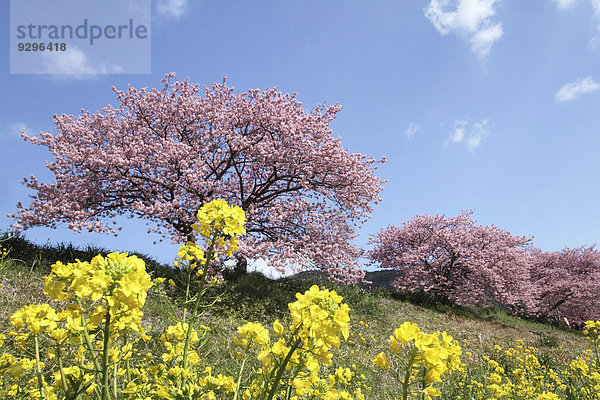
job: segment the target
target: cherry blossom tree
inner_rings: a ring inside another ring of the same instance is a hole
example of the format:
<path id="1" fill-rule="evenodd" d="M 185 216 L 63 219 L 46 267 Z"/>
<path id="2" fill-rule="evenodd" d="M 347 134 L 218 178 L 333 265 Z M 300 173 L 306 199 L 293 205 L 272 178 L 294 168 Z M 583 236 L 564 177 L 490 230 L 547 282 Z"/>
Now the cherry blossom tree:
<path id="1" fill-rule="evenodd" d="M 364 276 L 356 261 L 359 252 L 351 242 L 357 229 L 368 219 L 384 182 L 374 175 L 378 160 L 343 149 L 339 138 L 333 138 L 330 125 L 342 107 L 318 105 L 310 112 L 305 111 L 295 95 L 284 94 L 273 88 L 238 93 L 224 81 L 202 89 L 188 80 L 180 81 L 172 74 L 166 74 L 162 90 L 130 87 L 125 91 L 116 90 L 119 106 L 109 105 L 95 113 L 84 111 L 79 115 L 54 115 L 57 134 L 41 132 L 37 137 L 22 136 L 32 143 L 48 147 L 55 160 L 46 165 L 55 175 L 55 183 L 41 183 L 33 175 L 23 182 L 37 192 L 28 208 L 19 204 L 13 228 L 20 230 L 40 225 L 54 227 L 63 222 L 76 232 L 83 230 L 115 234 L 120 228 L 106 222 L 117 215 L 136 216 L 150 221 L 149 232 L 156 232 L 177 242 L 193 239 L 192 225 L 197 210 L 212 199 L 221 198 L 246 210 L 248 234 L 240 248 L 239 257 L 253 258 L 266 257 L 272 265 L 278 267 L 291 263 L 320 268 L 335 280 L 356 281 Z"/>
<path id="2" fill-rule="evenodd" d="M 600 304 L 597 297 L 600 292 L 600 252 L 593 246 L 583 246 L 574 249 L 566 248 L 560 251 L 550 252 L 534 251 L 535 256 L 532 271 L 532 278 L 538 290 L 537 298 L 539 311 L 543 315 L 562 322 L 565 317 L 571 324 L 579 325 L 588 320 L 600 320 Z"/>
<path id="3" fill-rule="evenodd" d="M 465 211 L 454 217 L 419 215 L 399 226 L 390 226 L 371 237 L 369 243 L 374 247 L 366 253 L 372 264 L 385 268 L 395 269 L 402 272 L 393 285 L 399 290 L 430 292 L 444 299 L 460 305 L 503 305 L 523 311 L 527 308 L 530 312 L 534 308 L 532 287 L 529 277 L 529 268 L 531 264 L 531 254 L 529 248 L 532 238 L 516 236 L 494 226 L 479 226 L 471 217 L 473 211 Z"/>

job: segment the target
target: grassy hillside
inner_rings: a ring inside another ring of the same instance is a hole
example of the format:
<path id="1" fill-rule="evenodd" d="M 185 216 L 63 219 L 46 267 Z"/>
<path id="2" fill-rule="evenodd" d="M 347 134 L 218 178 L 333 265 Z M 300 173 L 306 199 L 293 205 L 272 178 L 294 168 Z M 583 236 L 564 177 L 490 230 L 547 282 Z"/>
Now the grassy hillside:
<path id="1" fill-rule="evenodd" d="M 271 325 L 275 319 L 286 319 L 287 304 L 294 301 L 296 292 L 303 292 L 314 284 L 337 291 L 350 307 L 352 334 L 349 341 L 341 346 L 338 356 L 342 363 L 349 366 L 355 363 L 357 371 L 364 373 L 367 386 L 374 388 L 395 385 L 388 376 L 375 370 L 372 361 L 379 352 L 386 350 L 389 336 L 404 321 L 416 322 L 424 332 L 446 331 L 459 341 L 464 353 L 461 359 L 475 370 L 485 371 L 483 357 L 492 355 L 494 346 L 499 345 L 504 349 L 517 345 L 517 339 L 523 340 L 526 346 L 534 346 L 541 365 L 564 370 L 568 362 L 584 351 L 586 344 L 582 333 L 571 329 L 518 318 L 496 309 L 455 308 L 442 305 L 434 300 L 421 298 L 401 298 L 385 288 L 384 274 L 371 275 L 378 287 L 368 288 L 335 285 L 312 274 L 296 276 L 278 280 L 270 280 L 258 273 L 251 273 L 228 282 L 212 296 L 220 295 L 220 301 L 210 307 L 207 298 L 200 323 L 209 327 L 208 340 L 201 351 L 206 365 L 212 365 L 221 372 L 236 376 L 239 366 L 233 356 L 232 340 L 237 327 L 247 321 L 259 322 L 266 326 Z M 84 261 L 105 250 L 92 248 L 80 250 L 68 245 L 39 247 L 18 238 L 3 245 L 11 249 L 0 278 L 0 333 L 9 330 L 8 318 L 18 309 L 27 304 L 48 301 L 43 294 L 43 276 L 49 272 L 51 264 L 58 260 L 68 262 L 78 258 Z M 150 290 L 144 312 L 145 322 L 150 325 L 149 334 L 156 339 L 171 322 L 167 316 L 165 300 Z M 177 272 L 144 256 L 149 273 L 154 277 L 178 278 Z M 374 390 L 367 398 L 387 398 L 383 391 Z M 172 291 L 168 294 L 175 304 L 180 300 L 180 293 Z M 150 351 L 158 351 L 159 339 L 150 341 Z"/>

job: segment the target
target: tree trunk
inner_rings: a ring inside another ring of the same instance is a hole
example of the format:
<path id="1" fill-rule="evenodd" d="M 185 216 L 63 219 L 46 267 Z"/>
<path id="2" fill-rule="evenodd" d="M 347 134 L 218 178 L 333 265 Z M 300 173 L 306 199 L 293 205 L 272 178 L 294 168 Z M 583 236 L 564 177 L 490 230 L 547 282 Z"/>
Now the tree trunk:
<path id="1" fill-rule="evenodd" d="M 238 278 L 247 274 L 247 258 L 241 255 L 236 255 L 236 263 L 231 269 L 227 269 L 223 272 L 223 276 L 225 280 L 229 281 L 233 281 L 238 279 Z"/>

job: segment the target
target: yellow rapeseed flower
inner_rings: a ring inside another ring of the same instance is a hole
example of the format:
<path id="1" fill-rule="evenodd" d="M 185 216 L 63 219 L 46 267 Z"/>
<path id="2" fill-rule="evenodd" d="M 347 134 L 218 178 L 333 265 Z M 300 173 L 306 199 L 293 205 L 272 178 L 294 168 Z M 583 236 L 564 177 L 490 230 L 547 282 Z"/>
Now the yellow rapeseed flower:
<path id="1" fill-rule="evenodd" d="M 377 366 L 383 370 L 389 370 L 390 366 L 390 365 L 384 353 L 380 352 L 372 362 Z"/>
<path id="2" fill-rule="evenodd" d="M 401 326 L 394 331 L 394 334 L 396 338 L 398 343 L 401 344 L 409 342 L 417 338 L 420 333 L 420 329 L 418 328 L 417 324 L 408 322 L 404 322 Z"/>

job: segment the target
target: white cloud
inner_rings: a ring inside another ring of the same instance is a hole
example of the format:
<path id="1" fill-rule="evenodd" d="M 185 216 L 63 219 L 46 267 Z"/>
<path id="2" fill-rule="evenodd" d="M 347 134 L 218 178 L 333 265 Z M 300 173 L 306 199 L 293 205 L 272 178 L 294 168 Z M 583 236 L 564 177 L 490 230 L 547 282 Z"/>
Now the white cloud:
<path id="1" fill-rule="evenodd" d="M 594 16 L 598 21 L 598 27 L 597 25 L 598 34 L 590 39 L 589 47 L 594 50 L 600 47 L 600 37 L 598 36 L 600 33 L 600 0 L 590 0 L 590 4 L 594 12 Z M 572 8 L 578 0 L 553 0 L 553 1 L 559 10 L 564 10 Z"/>
<path id="2" fill-rule="evenodd" d="M 479 30 L 472 36 L 471 41 L 471 50 L 482 57 L 489 55 L 492 46 L 494 42 L 502 36 L 503 32 L 501 24 L 495 24 L 483 29 Z"/>
<path id="3" fill-rule="evenodd" d="M 570 8 L 575 4 L 577 0 L 553 0 L 553 1 L 556 5 L 558 9 L 562 9 L 561 10 Z"/>
<path id="4" fill-rule="evenodd" d="M 475 122 L 471 127 L 467 140 L 466 145 L 468 150 L 471 151 L 479 147 L 485 138 L 489 135 L 489 131 L 487 126 L 488 122 L 487 120 L 482 120 L 484 121 Z"/>
<path id="5" fill-rule="evenodd" d="M 577 1 L 578 0 L 553 0 L 553 1 L 558 9 L 563 10 L 568 9 L 573 7 Z M 595 13 L 595 17 L 600 17 L 600 0 L 590 0 L 590 3 Z"/>
<path id="6" fill-rule="evenodd" d="M 0 127 L 0 142 L 6 141 L 17 142 L 22 142 L 21 133 L 22 129 L 28 136 L 34 136 L 39 132 L 33 130 L 30 126 L 23 122 L 17 122 L 11 123 Z"/>
<path id="7" fill-rule="evenodd" d="M 467 37 L 471 44 L 471 51 L 476 54 L 482 59 L 489 55 L 492 46 L 503 34 L 502 24 L 492 20 L 496 13 L 494 5 L 501 0 L 431 0 L 430 4 L 425 10 L 425 15 L 440 33 L 444 35 L 451 33 L 455 33 Z"/>
<path id="8" fill-rule="evenodd" d="M 418 125 L 417 125 L 412 122 L 410 122 L 409 125 L 405 131 L 405 136 L 406 134 L 407 138 L 411 138 L 418 130 L 419 129 Z"/>
<path id="9" fill-rule="evenodd" d="M 465 136 L 465 129 L 467 125 L 467 121 L 461 120 L 456 120 L 455 123 L 454 129 L 450 136 L 448 140 L 453 143 L 459 143 L 463 141 Z"/>
<path id="10" fill-rule="evenodd" d="M 181 18 L 187 10 L 188 6 L 188 0 L 157 0 L 156 5 L 156 10 L 158 14 L 163 17 L 177 19 Z"/>
<path id="11" fill-rule="evenodd" d="M 594 81 L 591 76 L 589 76 L 584 78 L 580 78 L 574 82 L 563 85 L 558 91 L 555 95 L 555 102 L 564 102 L 573 100 L 583 94 L 589 93 L 600 90 L 600 84 Z"/>
<path id="12" fill-rule="evenodd" d="M 8 125 L 6 130 L 9 137 L 20 137 L 21 133 L 21 131 L 24 131 L 28 136 L 32 136 L 33 130 L 26 124 L 22 122 L 16 122 Z"/>
<path id="13" fill-rule="evenodd" d="M 267 277 L 271 279 L 278 279 L 289 276 L 293 275 L 299 271 L 293 268 L 297 268 L 300 266 L 290 265 L 286 265 L 283 272 L 277 270 L 273 267 L 269 266 L 267 262 L 263 259 L 259 259 L 253 260 L 249 259 L 248 262 L 247 271 L 250 272 L 256 271 L 261 273 Z"/>
<path id="14" fill-rule="evenodd" d="M 108 62 L 96 62 L 92 63 L 83 52 L 77 47 L 71 46 L 64 52 L 43 52 L 43 73 L 49 74 L 66 75 L 62 78 L 84 79 L 94 77 L 99 74 L 103 74 L 118 73 L 122 72 L 123 68 L 115 64 Z"/>
<path id="15" fill-rule="evenodd" d="M 468 151 L 472 151 L 480 146 L 489 135 L 488 122 L 487 120 L 477 121 L 470 123 L 466 120 L 456 120 L 454 123 L 454 127 L 448 138 L 446 140 L 444 144 L 446 147 L 450 144 L 464 144 L 464 145 Z"/>
<path id="16" fill-rule="evenodd" d="M 595 12 L 596 17 L 600 17 L 600 0 L 591 0 L 591 3 L 593 8 Z"/>

